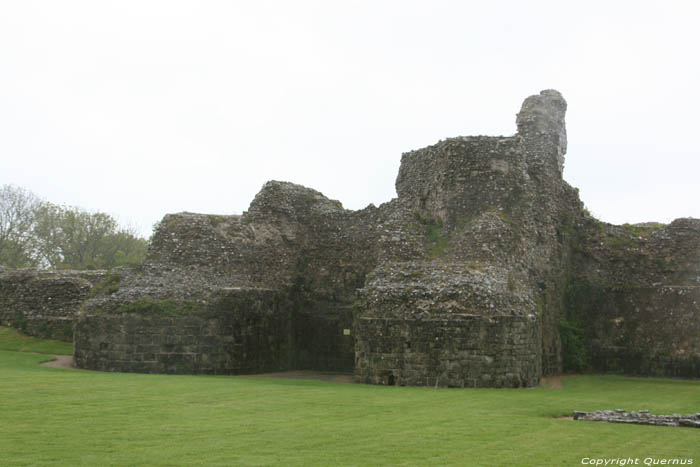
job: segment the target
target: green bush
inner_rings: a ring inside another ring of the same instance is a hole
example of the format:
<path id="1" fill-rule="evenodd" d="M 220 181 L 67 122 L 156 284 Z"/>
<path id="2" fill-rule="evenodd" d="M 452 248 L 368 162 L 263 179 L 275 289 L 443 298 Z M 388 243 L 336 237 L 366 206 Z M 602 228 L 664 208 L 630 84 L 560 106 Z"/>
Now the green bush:
<path id="1" fill-rule="evenodd" d="M 578 373 L 583 372 L 588 369 L 588 356 L 585 347 L 584 336 L 584 332 L 579 323 L 574 320 L 569 320 L 562 318 L 559 323 L 559 327 L 563 365 L 564 372 L 574 372 Z"/>
<path id="2" fill-rule="evenodd" d="M 111 295 L 119 290 L 119 285 L 121 278 L 118 273 L 109 273 L 107 277 L 98 283 L 90 290 L 89 297 L 91 298 L 102 295 Z"/>
<path id="3" fill-rule="evenodd" d="M 586 349 L 585 332 L 584 325 L 579 317 L 582 311 L 602 301 L 606 296 L 607 285 L 600 283 L 591 283 L 574 281 L 568 285 L 564 302 L 564 316 L 559 319 L 559 329 L 564 372 L 582 372 L 590 369 L 590 360 Z"/>

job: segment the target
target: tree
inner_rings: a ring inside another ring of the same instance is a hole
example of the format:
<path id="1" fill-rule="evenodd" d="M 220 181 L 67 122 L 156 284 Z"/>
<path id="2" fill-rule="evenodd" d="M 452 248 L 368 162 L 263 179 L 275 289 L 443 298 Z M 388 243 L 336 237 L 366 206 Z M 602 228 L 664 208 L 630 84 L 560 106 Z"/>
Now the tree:
<path id="1" fill-rule="evenodd" d="M 36 209 L 42 203 L 33 193 L 22 188 L 10 185 L 3 185 L 0 189 L 0 264 L 13 268 L 35 266 L 37 262 L 34 253 L 35 246 L 33 232 Z"/>
<path id="2" fill-rule="evenodd" d="M 34 233 L 37 240 L 37 251 L 41 262 L 49 267 L 82 269 L 109 268 L 123 264 L 140 263 L 145 255 L 147 244 L 146 240 L 137 237 L 132 229 L 120 229 L 115 219 L 106 213 L 91 213 L 80 208 L 60 206 L 45 202 L 37 211 Z"/>
<path id="3" fill-rule="evenodd" d="M 145 255 L 148 241 L 138 236 L 134 228 L 122 228 L 112 216 L 100 212 L 92 213 L 77 207 L 60 206 L 41 200 L 28 190 L 10 185 L 5 185 L 0 188 L 0 265 L 13 268 L 24 267 L 74 268 L 79 269 L 108 268 L 121 265 L 141 263 Z"/>
<path id="4" fill-rule="evenodd" d="M 132 264 L 138 264 L 142 263 L 145 257 L 148 245 L 148 241 L 142 238 L 138 237 L 133 229 L 122 229 L 114 234 L 108 239 L 107 244 L 112 246 L 114 252 L 110 256 L 112 263 L 108 267 Z"/>

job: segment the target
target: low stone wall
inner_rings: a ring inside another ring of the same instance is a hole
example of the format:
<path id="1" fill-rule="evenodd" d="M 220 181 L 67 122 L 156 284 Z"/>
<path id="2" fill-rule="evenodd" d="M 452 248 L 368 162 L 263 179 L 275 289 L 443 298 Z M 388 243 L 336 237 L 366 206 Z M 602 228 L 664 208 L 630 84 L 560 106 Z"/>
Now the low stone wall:
<path id="1" fill-rule="evenodd" d="M 92 287 L 106 276 L 106 271 L 41 271 L 33 269 L 21 269 L 17 270 L 3 269 L 0 273 L 0 325 L 11 326 L 31 336 L 69 341 L 73 340 L 73 322 L 80 306 L 87 298 Z"/>
<path id="2" fill-rule="evenodd" d="M 355 373 L 360 382 L 376 384 L 394 385 L 457 387 L 529 387 L 538 385 L 541 372 L 541 331 L 537 319 L 518 316 L 499 316 L 489 317 L 470 316 L 450 319 L 403 319 L 359 318 L 356 331 L 357 348 Z"/>
<path id="3" fill-rule="evenodd" d="M 617 423 L 664 426 L 680 426 L 696 428 L 700 428 L 700 413 L 692 414 L 684 414 L 660 415 L 650 414 L 648 410 L 643 410 L 630 412 L 620 409 L 614 410 L 607 410 L 588 412 L 574 411 L 574 420 L 597 421 Z"/>
<path id="4" fill-rule="evenodd" d="M 80 316 L 76 323 L 74 353 L 76 366 L 95 370 L 150 373 L 211 374 L 239 374 L 296 369 L 306 369 L 351 372 L 354 364 L 354 335 L 344 332 L 352 329 L 352 314 L 350 308 L 319 301 L 289 300 L 289 293 L 267 289 L 232 288 L 221 290 L 209 305 L 186 314 L 174 315 L 165 311 L 158 312 L 158 301 L 149 301 L 150 312 L 128 312 L 129 305 L 120 305 L 119 310 L 114 312 L 104 311 Z"/>
<path id="5" fill-rule="evenodd" d="M 288 369 L 290 365 L 291 351 L 291 330 L 287 310 L 280 306 L 282 299 L 277 292 L 263 289 L 229 289 L 222 294 L 216 304 L 209 309 L 178 316 L 170 316 L 160 313 L 104 313 L 80 316 L 75 327 L 74 361 L 77 367 L 105 371 L 192 374 L 240 374 Z"/>

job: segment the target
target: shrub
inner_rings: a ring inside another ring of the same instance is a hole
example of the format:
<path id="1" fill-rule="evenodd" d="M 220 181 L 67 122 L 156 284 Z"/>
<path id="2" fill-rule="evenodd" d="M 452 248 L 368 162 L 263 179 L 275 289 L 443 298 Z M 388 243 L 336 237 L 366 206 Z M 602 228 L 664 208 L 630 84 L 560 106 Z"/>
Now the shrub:
<path id="1" fill-rule="evenodd" d="M 89 297 L 91 298 L 102 295 L 111 295 L 119 290 L 119 285 L 121 278 L 118 273 L 109 273 L 107 277 L 98 283 L 90 290 Z"/>
<path id="2" fill-rule="evenodd" d="M 588 356 L 585 348 L 584 337 L 584 332 L 579 323 L 573 320 L 562 318 L 559 323 L 559 327 L 563 365 L 564 372 L 575 372 L 579 373 L 585 371 L 588 366 Z"/>

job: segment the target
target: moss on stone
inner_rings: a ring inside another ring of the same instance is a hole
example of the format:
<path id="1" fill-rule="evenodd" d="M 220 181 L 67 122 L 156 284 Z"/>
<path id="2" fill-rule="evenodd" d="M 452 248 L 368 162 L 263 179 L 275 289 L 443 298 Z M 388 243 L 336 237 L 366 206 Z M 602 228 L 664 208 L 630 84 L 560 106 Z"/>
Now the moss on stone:
<path id="1" fill-rule="evenodd" d="M 442 221 L 440 221 L 434 224 L 429 224 L 426 229 L 426 236 L 428 240 L 428 256 L 431 258 L 438 258 L 444 256 L 449 245 L 449 237 L 444 228 Z"/>
<path id="2" fill-rule="evenodd" d="M 107 277 L 98 283 L 90 290 L 89 297 L 92 298 L 99 296 L 106 295 L 111 295 L 118 291 L 120 286 L 121 277 L 118 273 L 114 272 L 107 275 Z"/>
<path id="3" fill-rule="evenodd" d="M 199 312 L 204 311 L 204 306 L 198 302 L 185 300 L 181 301 L 170 299 L 155 299 L 144 297 L 136 301 L 122 304 L 111 307 L 106 307 L 101 310 L 102 313 L 117 314 L 126 313 L 149 314 L 156 314 L 176 316 L 187 315 Z"/>
<path id="4" fill-rule="evenodd" d="M 623 224 L 623 228 L 631 235 L 644 238 L 648 238 L 653 232 L 665 226 L 665 224 L 654 222 L 648 222 L 650 223 L 636 224 Z"/>
<path id="5" fill-rule="evenodd" d="M 425 212 L 417 212 L 413 214 L 417 221 L 424 226 L 424 233 L 427 244 L 427 257 L 433 259 L 445 256 L 450 240 L 449 235 L 442 219 Z"/>
<path id="6" fill-rule="evenodd" d="M 215 228 L 226 220 L 226 216 L 218 215 L 207 215 L 209 222 L 213 228 Z"/>

